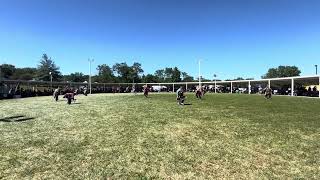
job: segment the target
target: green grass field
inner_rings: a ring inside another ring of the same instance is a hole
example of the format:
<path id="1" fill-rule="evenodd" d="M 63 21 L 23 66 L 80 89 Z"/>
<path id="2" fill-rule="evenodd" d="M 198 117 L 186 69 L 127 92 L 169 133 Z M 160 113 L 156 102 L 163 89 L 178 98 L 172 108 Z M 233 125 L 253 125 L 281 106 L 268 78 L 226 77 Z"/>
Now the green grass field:
<path id="1" fill-rule="evenodd" d="M 260 96 L 253 95 L 207 94 L 202 101 L 196 100 L 193 94 L 188 94 L 187 102 L 192 105 L 178 106 L 175 101 L 175 94 L 151 94 L 149 98 L 145 98 L 141 95 L 121 94 L 102 94 L 85 97 L 78 96 L 77 104 L 67 105 L 65 99 L 55 103 L 51 97 L 41 97 L 0 101 L 0 136 L 0 179 L 20 179 L 24 178 L 49 179 L 145 179 L 153 178 L 159 179 L 231 179 L 320 179 L 320 100 L 315 99 L 284 97 L 275 97 L 269 101 Z M 15 119 L 3 119 L 12 116 L 22 116 Z"/>

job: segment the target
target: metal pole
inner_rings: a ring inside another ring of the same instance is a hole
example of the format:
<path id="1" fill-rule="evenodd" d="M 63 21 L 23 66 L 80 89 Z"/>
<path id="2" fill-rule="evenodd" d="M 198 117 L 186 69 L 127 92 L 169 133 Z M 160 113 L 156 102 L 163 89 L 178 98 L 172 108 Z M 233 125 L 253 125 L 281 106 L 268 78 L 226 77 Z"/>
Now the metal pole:
<path id="1" fill-rule="evenodd" d="M 186 82 L 186 87 L 185 91 L 187 92 L 188 88 L 188 84 Z"/>
<path id="2" fill-rule="evenodd" d="M 51 73 L 51 92 L 52 90 L 52 78 L 53 78 Z"/>
<path id="3" fill-rule="evenodd" d="M 52 91 L 52 72 L 51 71 L 49 72 L 50 78 L 50 91 Z"/>
<path id="4" fill-rule="evenodd" d="M 173 82 L 173 89 L 172 91 L 174 94 L 175 90 L 175 84 Z"/>
<path id="5" fill-rule="evenodd" d="M 91 63 L 95 60 L 93 59 L 88 59 L 89 63 L 89 90 L 90 88 L 89 93 L 92 94 L 92 88 L 91 75 Z"/>
<path id="6" fill-rule="evenodd" d="M 271 88 L 271 80 L 268 80 L 268 88 Z"/>
<path id="7" fill-rule="evenodd" d="M 216 90 L 217 86 L 216 88 L 216 78 L 215 80 L 215 88 L 214 86 L 215 90 L 215 93 L 217 93 Z"/>
<path id="8" fill-rule="evenodd" d="M 317 89 L 319 93 L 319 99 L 320 97 L 320 75 L 319 78 L 319 85 Z"/>
<path id="9" fill-rule="evenodd" d="M 159 89 L 158 93 L 160 93 L 161 89 L 161 84 L 159 84 Z"/>
<path id="10" fill-rule="evenodd" d="M 198 61 L 199 65 L 199 88 L 201 88 L 201 66 L 200 68 L 201 64 L 200 60 Z"/>
<path id="11" fill-rule="evenodd" d="M 248 88 L 248 94 L 251 94 L 251 81 L 249 81 Z"/>
<path id="12" fill-rule="evenodd" d="M 4 90 L 1 88 L 2 82 L 2 72 L 1 71 L 2 67 L 0 63 L 0 94 L 3 93 Z"/>
<path id="13" fill-rule="evenodd" d="M 231 82 L 231 95 L 233 92 L 233 82 Z"/>
<path id="14" fill-rule="evenodd" d="M 294 79 L 292 77 L 291 82 L 291 96 L 294 96 Z"/>
<path id="15" fill-rule="evenodd" d="M 316 71 L 316 76 L 318 73 L 318 65 L 315 65 Z"/>
<path id="16" fill-rule="evenodd" d="M 0 65 L 0 84 L 2 81 L 2 65 Z"/>
<path id="17" fill-rule="evenodd" d="M 217 78 L 216 80 L 217 75 L 215 74 L 214 73 L 215 86 L 214 85 L 215 92 L 216 94 L 216 87 L 217 89 L 216 85 L 216 82 Z"/>
<path id="18" fill-rule="evenodd" d="M 133 74 L 133 86 L 134 84 L 134 78 L 135 78 Z M 135 74 L 136 71 L 135 68 L 133 69 Z"/>
<path id="19" fill-rule="evenodd" d="M 93 80 L 91 78 L 91 60 L 89 64 L 90 64 L 89 66 L 90 70 L 90 94 L 92 94 L 91 90 L 92 88 L 92 84 L 91 80 Z"/>

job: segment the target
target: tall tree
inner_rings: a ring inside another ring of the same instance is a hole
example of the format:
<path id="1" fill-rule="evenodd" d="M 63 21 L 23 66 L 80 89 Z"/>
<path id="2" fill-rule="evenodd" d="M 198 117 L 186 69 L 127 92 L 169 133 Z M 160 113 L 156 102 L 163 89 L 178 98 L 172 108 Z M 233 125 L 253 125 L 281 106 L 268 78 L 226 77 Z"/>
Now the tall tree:
<path id="1" fill-rule="evenodd" d="M 53 79 L 53 81 L 58 81 L 60 80 L 62 76 L 61 77 L 61 72 L 59 71 L 59 67 L 57 66 L 56 65 L 52 59 L 47 56 L 47 54 L 43 54 L 41 61 L 40 59 L 40 64 L 38 65 L 37 72 L 39 80 L 48 81 L 50 81 L 50 73 L 49 75 L 50 71 Z"/>
<path id="2" fill-rule="evenodd" d="M 14 65 L 8 64 L 2 64 L 1 67 L 1 76 L 6 79 L 10 79 L 11 77 L 14 73 L 16 69 Z"/>
<path id="3" fill-rule="evenodd" d="M 165 78 L 165 82 L 175 82 L 172 80 L 173 72 L 173 68 L 165 68 L 164 70 Z"/>
<path id="4" fill-rule="evenodd" d="M 176 67 L 175 66 L 172 70 L 172 74 L 171 78 L 172 82 L 181 82 L 181 71 Z"/>
<path id="5" fill-rule="evenodd" d="M 280 66 L 276 68 L 270 68 L 267 73 L 263 76 L 262 77 L 263 79 L 272 78 L 290 77 L 296 76 L 300 76 L 301 72 L 298 67 L 294 66 Z"/>
<path id="6" fill-rule="evenodd" d="M 181 71 L 176 67 L 172 68 L 166 67 L 165 69 L 161 69 L 156 71 L 155 74 L 155 75 L 161 83 L 162 82 L 180 82 L 181 80 Z"/>
<path id="7" fill-rule="evenodd" d="M 35 68 L 31 68 L 27 67 L 25 68 L 17 68 L 12 76 L 12 79 L 17 80 L 32 80 L 36 78 L 37 74 L 37 69 Z"/>
<path id="8" fill-rule="evenodd" d="M 183 78 L 183 82 L 190 82 L 194 81 L 194 78 L 186 73 L 187 72 L 181 72 L 182 78 Z"/>
<path id="9" fill-rule="evenodd" d="M 139 74 L 143 73 L 144 72 L 142 68 L 140 63 L 134 62 L 132 66 L 131 67 L 131 76 L 133 81 L 134 79 L 134 82 L 140 82 L 140 79 Z"/>
<path id="10" fill-rule="evenodd" d="M 74 72 L 76 73 L 72 73 L 69 75 L 64 75 L 63 78 L 64 81 L 77 82 L 83 82 L 88 80 L 88 76 L 83 74 L 84 73 L 78 72 Z"/>
<path id="11" fill-rule="evenodd" d="M 162 69 L 158 69 L 160 70 L 156 70 L 154 74 L 155 78 L 156 76 L 159 82 L 164 82 L 165 76 L 164 70 Z"/>
<path id="12" fill-rule="evenodd" d="M 116 73 L 120 78 L 127 79 L 130 75 L 130 67 L 124 62 L 122 63 L 118 63 L 114 64 L 112 70 L 113 68 L 114 73 L 115 71 Z"/>
<path id="13" fill-rule="evenodd" d="M 114 65 L 113 66 L 113 71 L 117 74 L 120 81 L 121 82 L 131 82 L 134 80 L 135 82 L 139 82 L 140 81 L 139 74 L 145 71 L 141 68 L 141 64 L 136 62 L 131 66 L 129 66 L 124 62 L 122 63 L 117 63 Z"/>
<path id="14" fill-rule="evenodd" d="M 114 75 L 112 70 L 108 65 L 104 64 L 100 65 L 99 64 L 97 68 L 98 74 L 96 81 L 106 83 L 114 82 Z"/>
<path id="15" fill-rule="evenodd" d="M 150 74 L 147 74 L 145 77 L 143 74 L 142 78 L 142 82 L 145 83 L 158 83 L 159 82 L 158 78 L 154 75 Z"/>

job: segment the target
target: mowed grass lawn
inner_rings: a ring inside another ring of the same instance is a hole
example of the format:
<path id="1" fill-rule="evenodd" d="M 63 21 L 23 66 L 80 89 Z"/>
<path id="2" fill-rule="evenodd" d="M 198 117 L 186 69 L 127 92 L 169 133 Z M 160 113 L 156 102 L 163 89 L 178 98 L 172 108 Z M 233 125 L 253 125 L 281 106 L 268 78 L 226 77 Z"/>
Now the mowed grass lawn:
<path id="1" fill-rule="evenodd" d="M 261 96 L 253 95 L 207 94 L 202 101 L 195 99 L 194 94 L 188 94 L 186 102 L 192 105 L 178 106 L 175 100 L 175 94 L 151 94 L 149 98 L 145 98 L 141 95 L 123 94 L 97 94 L 99 95 L 78 96 L 77 104 L 67 105 L 65 99 L 55 103 L 51 97 L 41 97 L 0 101 L 0 174 L 0 179 L 20 179 L 24 178 L 49 179 L 145 179 L 153 178 L 158 179 L 266 179 L 320 179 L 320 100 L 315 99 L 284 97 L 275 97 L 271 100 L 266 100 Z M 15 119 L 2 119 L 13 116 L 25 116 Z"/>

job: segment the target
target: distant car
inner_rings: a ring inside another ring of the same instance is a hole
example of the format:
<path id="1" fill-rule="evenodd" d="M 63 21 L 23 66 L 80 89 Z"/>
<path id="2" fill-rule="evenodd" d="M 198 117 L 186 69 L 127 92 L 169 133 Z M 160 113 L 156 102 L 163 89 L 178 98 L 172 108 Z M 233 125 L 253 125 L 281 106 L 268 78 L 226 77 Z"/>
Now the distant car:
<path id="1" fill-rule="evenodd" d="M 151 89 L 152 87 L 152 91 L 158 92 L 159 90 L 162 91 L 167 91 L 167 87 L 165 86 L 152 86 Z"/>

